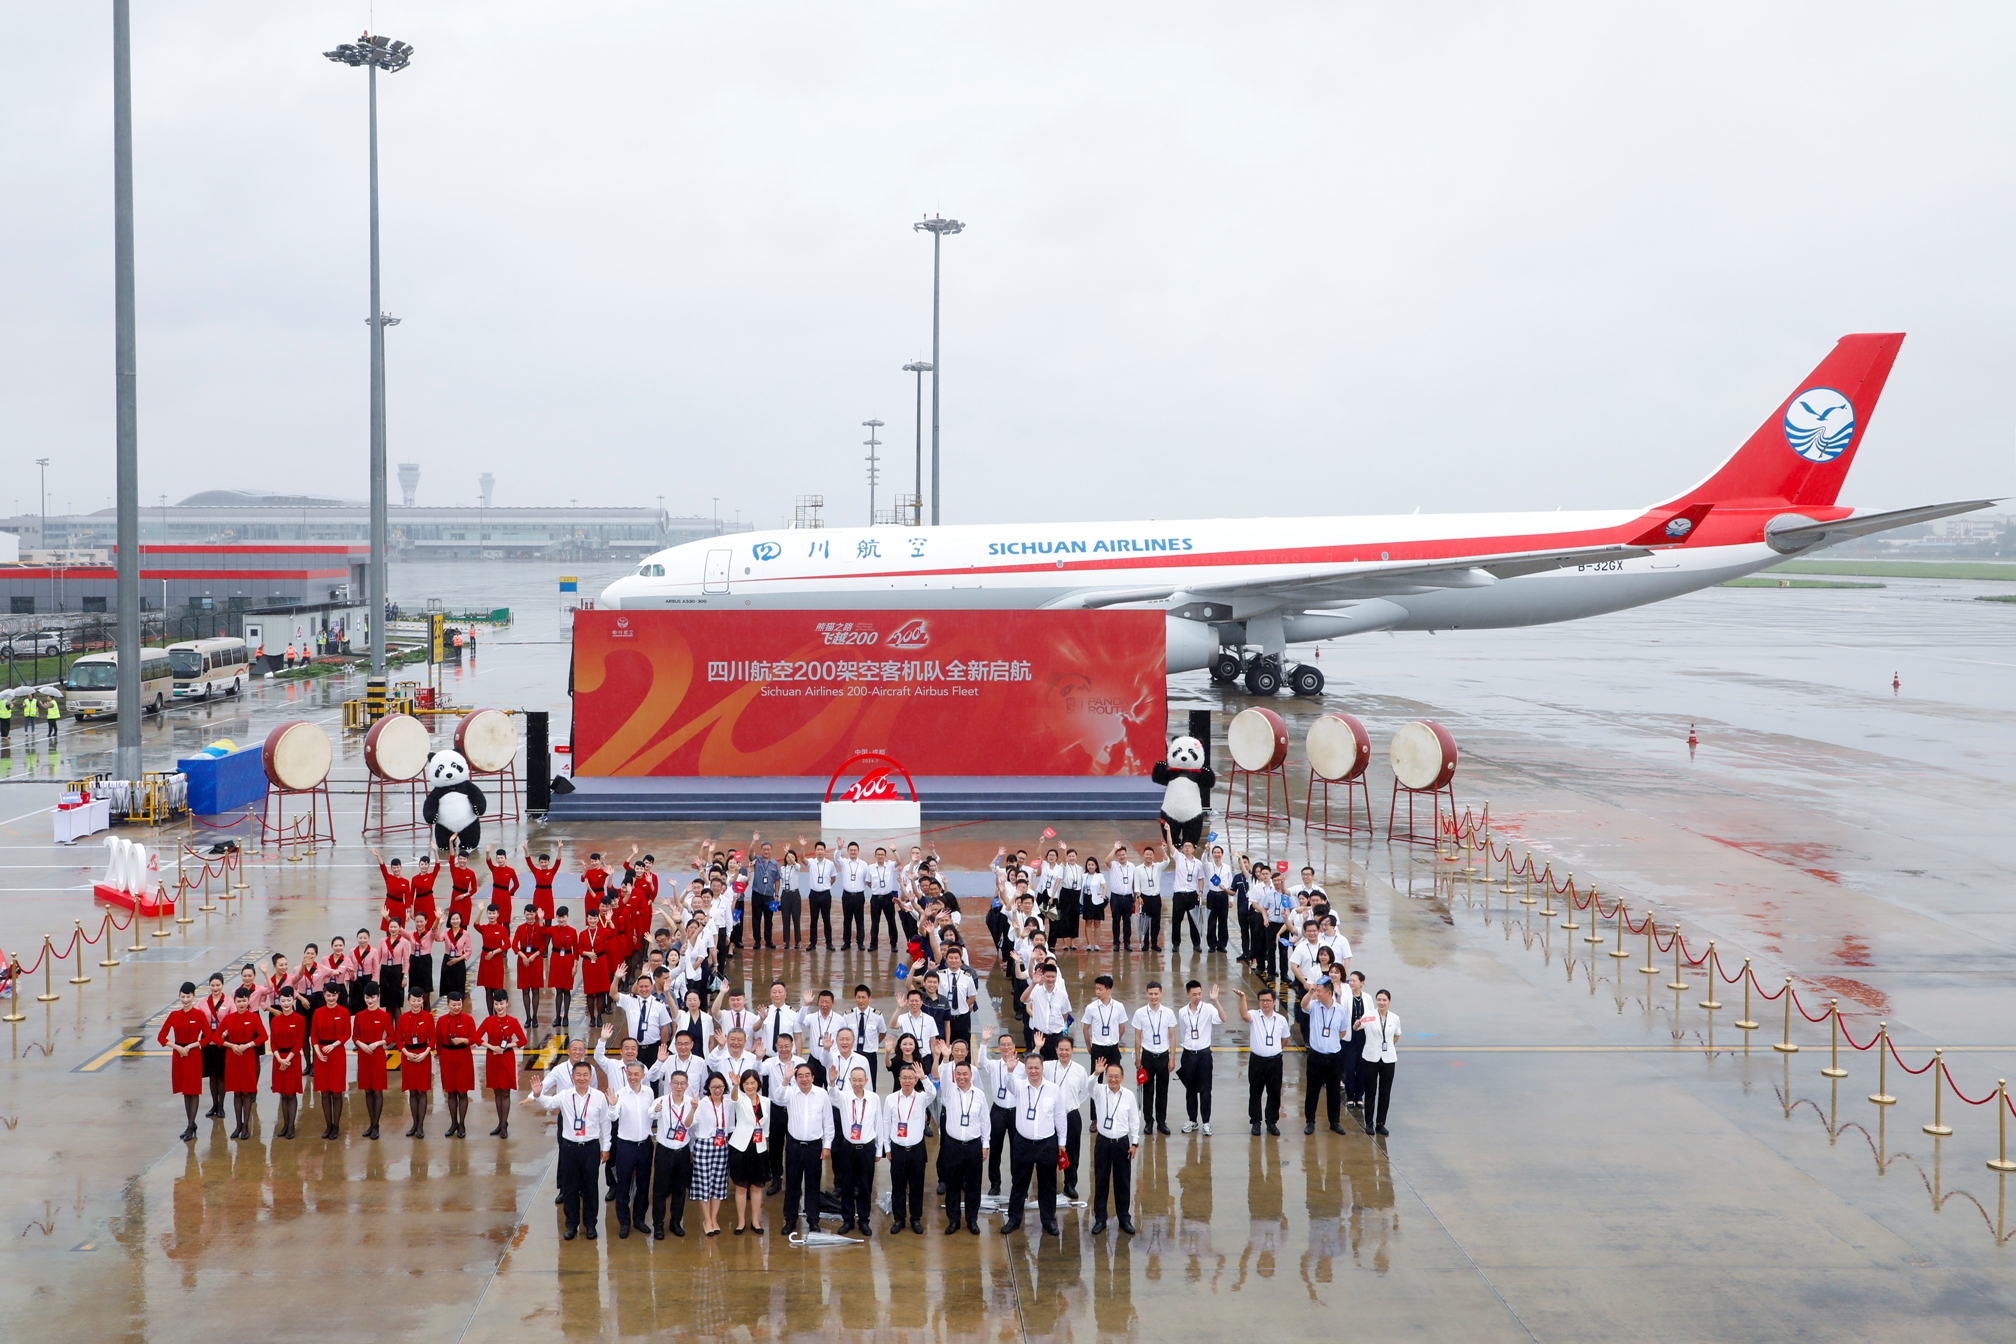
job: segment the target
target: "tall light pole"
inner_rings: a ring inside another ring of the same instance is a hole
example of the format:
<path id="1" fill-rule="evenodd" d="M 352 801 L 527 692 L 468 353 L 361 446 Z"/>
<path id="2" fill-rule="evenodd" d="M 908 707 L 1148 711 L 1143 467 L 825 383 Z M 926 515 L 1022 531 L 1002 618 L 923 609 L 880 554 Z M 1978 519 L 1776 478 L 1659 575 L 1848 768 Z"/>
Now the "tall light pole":
<path id="1" fill-rule="evenodd" d="M 38 543 L 41 548 L 47 549 L 46 525 L 47 509 L 46 484 L 46 471 L 51 459 L 44 457 L 35 460 L 40 472 L 40 521 L 38 533 Z"/>
<path id="2" fill-rule="evenodd" d="M 876 450 L 881 443 L 874 432 L 885 424 L 877 418 L 862 422 L 863 427 L 870 428 L 870 438 L 864 442 L 870 449 L 867 459 L 870 496 L 870 509 L 869 526 L 875 526 L 875 515 L 876 488 L 879 472 L 879 467 Z"/>
<path id="3" fill-rule="evenodd" d="M 411 45 L 366 33 L 355 44 L 344 44 L 324 54 L 327 59 L 352 67 L 363 66 L 368 72 L 369 143 L 370 308 L 367 322 L 370 327 L 370 484 L 371 536 L 367 583 L 371 641 L 371 673 L 384 677 L 387 659 L 386 603 L 388 598 L 386 560 L 389 531 L 387 507 L 384 329 L 394 323 L 381 309 L 376 94 L 376 73 L 382 68 L 390 75 L 406 68 L 414 54 Z"/>
<path id="4" fill-rule="evenodd" d="M 933 412 L 931 521 L 934 526 L 940 524 L 940 401 L 939 372 L 941 365 L 940 338 L 940 287 L 942 242 L 944 235 L 961 233 L 965 227 L 962 222 L 936 216 L 913 224 L 913 230 L 930 232 L 934 236 L 933 297 L 933 338 L 931 368 L 933 380 Z"/>
<path id="5" fill-rule="evenodd" d="M 915 481 L 913 498 L 919 516 L 913 519 L 913 525 L 922 525 L 922 498 L 921 383 L 923 373 L 934 371 L 934 364 L 928 361 L 914 361 L 903 366 L 903 370 L 916 374 L 916 412 Z"/>
<path id="6" fill-rule="evenodd" d="M 117 777 L 137 782 L 142 775 L 138 518 L 136 326 L 133 219 L 129 0 L 113 0 L 115 235 L 116 572 L 116 707 L 118 727 L 114 769 Z"/>

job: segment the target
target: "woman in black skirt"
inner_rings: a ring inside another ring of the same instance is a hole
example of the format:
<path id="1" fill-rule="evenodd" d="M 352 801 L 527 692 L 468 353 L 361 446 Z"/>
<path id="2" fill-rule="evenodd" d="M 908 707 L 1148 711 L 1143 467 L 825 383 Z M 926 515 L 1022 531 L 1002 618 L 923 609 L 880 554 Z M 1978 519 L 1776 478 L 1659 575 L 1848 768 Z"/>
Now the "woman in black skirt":
<path id="1" fill-rule="evenodd" d="M 223 1017 L 232 1010 L 233 1001 L 226 995 L 224 975 L 215 972 L 209 977 L 207 998 L 198 1001 L 197 1008 L 204 1016 L 208 1025 L 211 1042 L 201 1047 L 202 1075 L 208 1082 L 213 1104 L 206 1118 L 221 1119 L 223 1114 L 224 1079 L 226 1050 L 216 1033 Z"/>
<path id="2" fill-rule="evenodd" d="M 427 914 L 416 913 L 407 966 L 408 993 L 420 996 L 424 1011 L 431 1012 L 435 986 L 434 964 L 431 948 L 440 935 Z"/>
<path id="3" fill-rule="evenodd" d="M 737 1223 L 734 1233 L 741 1236 L 751 1223 L 756 1234 L 764 1234 L 762 1194 L 769 1177 L 768 1147 L 779 1138 L 774 1135 L 770 1102 L 764 1097 L 761 1077 L 755 1070 L 745 1070 L 739 1077 L 735 1124 L 729 1143 L 728 1176 L 732 1185 Z"/>
<path id="4" fill-rule="evenodd" d="M 443 995 L 455 994 L 466 996 L 469 960 L 473 949 L 472 936 L 464 929 L 460 911 L 450 911 L 442 938 L 445 949 L 440 978 L 439 992 Z"/>
<path id="5" fill-rule="evenodd" d="M 1074 849 L 1067 848 L 1059 875 L 1057 928 L 1053 931 L 1052 944 L 1062 951 L 1076 951 L 1075 942 L 1079 934 L 1079 928 L 1084 870 Z"/>

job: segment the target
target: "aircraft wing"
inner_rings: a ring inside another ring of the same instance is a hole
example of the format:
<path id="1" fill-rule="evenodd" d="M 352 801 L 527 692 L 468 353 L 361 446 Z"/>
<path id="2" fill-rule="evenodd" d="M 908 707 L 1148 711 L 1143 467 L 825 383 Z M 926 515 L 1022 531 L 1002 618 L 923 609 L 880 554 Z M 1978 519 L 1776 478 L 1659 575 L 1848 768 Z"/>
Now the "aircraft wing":
<path id="1" fill-rule="evenodd" d="M 1313 607 L 1328 603 L 1446 588 L 1481 588 L 1508 578 L 1586 564 L 1621 561 L 1651 555 L 1652 549 L 1626 544 L 1418 561 L 1346 563 L 1283 567 L 1251 579 L 1142 588 L 1083 590 L 1048 604 L 1052 608 L 1092 608 L 1164 599 L 1180 593 L 1204 599 L 1263 600 L 1289 606 Z"/>
<path id="2" fill-rule="evenodd" d="M 1765 527 L 1765 541 L 1773 550 L 1788 555 L 1819 549 L 1862 536 L 1982 509 L 2001 502 L 1995 498 L 1937 504 L 1877 513 L 1857 515 L 1831 522 L 1818 522 L 1794 512 L 1772 518 Z"/>

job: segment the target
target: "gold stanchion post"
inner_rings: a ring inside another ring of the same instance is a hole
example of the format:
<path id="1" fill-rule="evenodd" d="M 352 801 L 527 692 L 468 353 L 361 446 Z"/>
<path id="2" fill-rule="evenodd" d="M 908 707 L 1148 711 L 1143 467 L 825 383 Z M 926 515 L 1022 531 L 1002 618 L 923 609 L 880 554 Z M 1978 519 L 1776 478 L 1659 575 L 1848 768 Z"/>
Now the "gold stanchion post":
<path id="1" fill-rule="evenodd" d="M 1717 961 L 1714 941 L 1710 940 L 1708 947 L 1708 954 L 1704 960 L 1704 970 L 1708 987 L 1708 997 L 1698 1005 L 1710 1011 L 1719 1010 L 1722 1006 L 1715 996 L 1717 977 Z"/>
<path id="2" fill-rule="evenodd" d="M 197 908 L 203 913 L 214 913 L 218 907 L 213 903 L 211 895 L 211 883 L 212 875 L 206 859 L 204 866 L 204 876 L 203 905 Z"/>
<path id="3" fill-rule="evenodd" d="M 90 983 L 91 977 L 83 973 L 82 949 L 85 945 L 81 932 L 81 921 L 74 921 L 76 930 L 73 946 L 76 954 L 76 966 L 77 974 L 70 978 L 69 982 L 76 986 Z"/>
<path id="4" fill-rule="evenodd" d="M 1799 1046 L 1789 1041 L 1790 1020 L 1793 1006 L 1793 997 L 1792 993 L 1793 979 L 1788 976 L 1785 982 L 1784 999 L 1785 997 L 1783 1038 L 1780 1043 L 1774 1043 L 1774 1049 L 1784 1053 L 1798 1052 Z"/>
<path id="5" fill-rule="evenodd" d="M 1552 906 L 1551 899 L 1553 892 L 1553 885 L 1551 879 L 1551 861 L 1544 869 L 1540 877 L 1542 892 L 1542 909 L 1537 913 L 1544 919 L 1551 919 L 1557 913 Z"/>
<path id="6" fill-rule="evenodd" d="M 1589 904 L 1591 916 L 1589 934 L 1585 935 L 1583 942 L 1599 946 L 1604 940 L 1601 935 L 1600 926 L 1602 915 L 1597 889 L 1592 885 Z"/>
<path id="7" fill-rule="evenodd" d="M 46 1003 L 57 1001 L 61 996 L 53 991 L 53 981 L 51 975 L 51 964 L 53 960 L 53 950 L 49 938 L 45 934 L 43 963 L 45 970 L 45 993 L 38 997 L 38 1001 Z"/>
<path id="8" fill-rule="evenodd" d="M 1998 1126 L 1998 1157 L 1987 1162 L 1988 1168 L 2001 1172 L 2016 1171 L 2016 1162 L 2007 1158 L 2007 1122 L 2008 1112 L 2006 1080 L 1998 1079 L 1997 1098 Z"/>
<path id="9" fill-rule="evenodd" d="M 1539 902 L 1532 896 L 1533 880 L 1534 876 L 1531 867 L 1531 853 L 1529 849 L 1525 857 L 1524 871 L 1523 875 L 1524 883 L 1524 894 L 1519 903 L 1530 906 Z M 1509 851 L 1508 847 L 1508 868 L 1510 862 Z"/>
<path id="10" fill-rule="evenodd" d="M 1610 953 L 1613 958 L 1621 959 L 1628 958 L 1631 954 L 1622 949 L 1622 940 L 1627 924 L 1625 903 L 1619 898 L 1613 913 L 1616 935 L 1616 945 Z M 1650 926 L 1649 916 L 1646 926 Z"/>
<path id="11" fill-rule="evenodd" d="M 233 856 L 236 856 L 237 879 L 226 887 L 228 891 L 241 892 L 250 889 L 249 884 L 244 880 L 243 859 L 244 850 L 243 846 L 239 846 L 226 852 L 227 864 L 227 870 Z"/>
<path id="12" fill-rule="evenodd" d="M 1666 987 L 1675 991 L 1683 991 L 1689 987 L 1683 972 L 1683 956 L 1680 940 L 1680 926 L 1676 920 L 1672 932 L 1672 940 L 1675 962 L 1674 980 Z"/>
<path id="13" fill-rule="evenodd" d="M 1887 1059 L 1888 1053 L 1887 1022 L 1879 1023 L 1879 1035 L 1876 1045 L 1879 1056 L 1879 1085 L 1878 1092 L 1867 1097 L 1870 1102 L 1880 1105 L 1894 1105 L 1897 1099 L 1887 1092 Z"/>
<path id="14" fill-rule="evenodd" d="M 1942 1112 L 1943 1086 L 1943 1048 L 1935 1048 L 1935 1057 L 1931 1070 L 1934 1080 L 1934 1115 L 1932 1123 L 1922 1126 L 1923 1131 L 1936 1137 L 1948 1137 L 1953 1133 L 1951 1127 L 1943 1125 Z"/>
<path id="15" fill-rule="evenodd" d="M 1754 978 L 1751 968 L 1751 959 L 1745 957 L 1744 962 L 1743 978 L 1744 1000 L 1743 1018 L 1735 1024 L 1739 1029 L 1747 1031 L 1758 1029 L 1760 1024 L 1752 1019 L 1750 1010 L 1751 996 L 1751 984 Z"/>
<path id="16" fill-rule="evenodd" d="M 1654 921 L 1648 916 L 1645 923 L 1645 930 L 1647 946 L 1646 964 L 1638 968 L 1641 973 L 1655 975 L 1659 973 L 1659 969 L 1654 962 L 1656 950 Z"/>
<path id="17" fill-rule="evenodd" d="M 1847 1071 L 1838 1066 L 1838 1050 L 1840 1030 L 1838 1003 L 1838 999 L 1830 999 L 1830 1066 L 1821 1070 L 1823 1076 L 1837 1079 L 1847 1076 Z"/>
<path id="18" fill-rule="evenodd" d="M 166 898 L 165 887 L 157 882 L 156 902 L 157 906 L 157 929 L 153 932 L 153 937 L 165 939 L 170 935 L 165 926 L 166 920 L 165 912 Z M 136 917 L 137 915 L 137 898 L 136 900 Z"/>
<path id="19" fill-rule="evenodd" d="M 187 925 L 195 923 L 194 917 L 187 912 L 186 903 L 182 898 L 191 888 L 193 884 L 186 885 L 178 879 L 178 887 L 175 899 L 177 914 L 174 921 L 177 925 Z"/>
<path id="20" fill-rule="evenodd" d="M 133 944 L 126 950 L 130 953 L 147 951 L 148 944 L 144 941 L 142 932 L 138 928 L 138 921 L 140 917 L 137 898 L 128 927 L 132 930 Z"/>

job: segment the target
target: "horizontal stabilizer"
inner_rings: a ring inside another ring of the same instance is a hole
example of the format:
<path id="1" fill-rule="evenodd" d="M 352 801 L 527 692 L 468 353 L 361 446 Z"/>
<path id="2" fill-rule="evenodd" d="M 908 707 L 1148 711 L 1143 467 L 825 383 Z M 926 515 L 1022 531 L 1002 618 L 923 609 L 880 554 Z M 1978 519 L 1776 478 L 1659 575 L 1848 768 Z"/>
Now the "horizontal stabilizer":
<path id="1" fill-rule="evenodd" d="M 1822 548 L 1867 535 L 1975 511 L 2002 502 L 1994 498 L 1929 505 L 1877 513 L 1855 515 L 1831 522 L 1819 522 L 1793 512 L 1772 518 L 1765 526 L 1764 539 L 1773 550 L 1790 555 Z"/>

